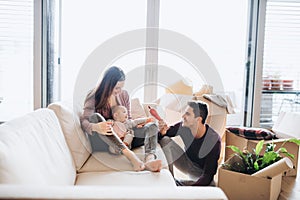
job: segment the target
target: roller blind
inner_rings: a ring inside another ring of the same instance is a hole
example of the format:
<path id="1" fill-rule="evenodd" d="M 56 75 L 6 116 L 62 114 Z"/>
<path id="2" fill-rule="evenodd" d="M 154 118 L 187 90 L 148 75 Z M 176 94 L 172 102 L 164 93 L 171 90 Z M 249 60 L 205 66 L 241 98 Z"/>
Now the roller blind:
<path id="1" fill-rule="evenodd" d="M 294 82 L 291 84 L 282 82 L 280 88 L 276 88 L 275 84 L 273 88 L 282 90 L 287 89 L 300 89 L 300 0 L 268 0 L 266 10 L 265 35 L 264 51 L 263 64 L 263 74 L 264 78 L 278 79 L 283 80 L 291 80 Z"/>
<path id="2" fill-rule="evenodd" d="M 33 110 L 33 30 L 34 0 L 0 0 L 0 122 L 23 115 L 23 114 Z"/>
<path id="3" fill-rule="evenodd" d="M 25 48 L 32 47 L 33 23 L 33 0 L 0 0 L 0 57 L 1 61 L 6 58 L 7 58 L 15 51 L 20 51 Z"/>

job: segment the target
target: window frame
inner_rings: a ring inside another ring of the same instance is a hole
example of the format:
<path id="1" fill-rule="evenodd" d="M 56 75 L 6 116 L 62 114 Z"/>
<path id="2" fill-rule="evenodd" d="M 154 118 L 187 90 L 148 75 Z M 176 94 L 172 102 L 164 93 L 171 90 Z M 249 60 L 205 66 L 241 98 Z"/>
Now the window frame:
<path id="1" fill-rule="evenodd" d="M 251 39 L 248 40 L 248 48 L 249 46 L 248 54 L 248 58 L 249 68 L 245 71 L 247 72 L 246 77 L 247 81 L 245 91 L 245 104 L 246 102 L 245 110 L 244 125 L 247 126 L 260 127 L 261 125 L 260 121 L 261 115 L 262 90 L 263 74 L 263 68 L 264 62 L 263 58 L 264 54 L 265 32 L 265 26 L 267 10 L 267 0 L 250 0 L 249 3 L 250 3 L 249 8 L 253 9 L 249 17 L 249 38 L 253 37 L 255 44 L 251 45 Z M 253 21 L 251 25 L 251 20 Z M 292 0 L 289 1 L 293 2 Z"/>
<path id="2" fill-rule="evenodd" d="M 34 73 L 33 77 L 34 81 L 34 109 L 46 107 L 52 102 L 60 100 L 60 74 L 59 76 L 60 65 L 59 61 L 60 57 L 60 39 L 59 41 L 60 33 L 60 23 L 58 25 L 54 21 L 56 17 L 60 21 L 60 10 L 61 0 L 34 0 L 34 67 Z M 58 35 L 54 35 L 57 30 L 58 28 Z M 55 81 L 58 84 L 54 84 Z M 54 92 L 55 89 L 58 92 Z"/>
<path id="3" fill-rule="evenodd" d="M 244 125 L 246 126 L 259 127 L 260 121 L 261 97 L 262 79 L 263 57 L 264 42 L 265 28 L 266 4 L 267 0 L 249 0 L 249 7 L 250 11 L 249 14 L 249 22 L 248 26 L 249 30 L 248 41 L 248 46 L 246 72 L 246 79 L 245 96 L 245 106 Z"/>

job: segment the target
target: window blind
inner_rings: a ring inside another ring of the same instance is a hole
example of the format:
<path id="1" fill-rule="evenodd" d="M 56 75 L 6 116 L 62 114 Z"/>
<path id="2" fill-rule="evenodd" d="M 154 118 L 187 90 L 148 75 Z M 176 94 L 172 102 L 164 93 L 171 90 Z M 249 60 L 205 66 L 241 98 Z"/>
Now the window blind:
<path id="1" fill-rule="evenodd" d="M 283 80 L 292 80 L 294 83 L 281 83 L 280 88 L 276 88 L 276 85 L 274 85 L 274 89 L 300 89 L 300 0 L 268 0 L 266 10 L 265 35 L 264 51 L 263 62 L 263 74 L 264 78 L 278 79 Z"/>
<path id="2" fill-rule="evenodd" d="M 6 121 L 10 119 L 24 114 L 25 113 L 33 110 L 33 40 L 34 24 L 33 20 L 34 12 L 34 0 L 0 0 L 0 104 L 0 121 Z"/>
<path id="3" fill-rule="evenodd" d="M 300 112 L 300 106 L 294 102 L 297 102 L 298 95 L 291 91 L 300 90 L 300 0 L 267 0 L 266 9 L 264 44 L 263 59 L 263 92 L 261 102 L 261 113 L 260 118 L 261 126 L 271 127 L 276 120 L 280 112 L 285 111 Z M 272 90 L 269 93 L 268 90 Z"/>
<path id="4" fill-rule="evenodd" d="M 31 47 L 33 38 L 33 0 L 0 0 L 0 57 L 1 61 L 6 58 L 8 58 L 10 54 L 14 53 L 16 51 L 20 51 L 25 48 Z"/>

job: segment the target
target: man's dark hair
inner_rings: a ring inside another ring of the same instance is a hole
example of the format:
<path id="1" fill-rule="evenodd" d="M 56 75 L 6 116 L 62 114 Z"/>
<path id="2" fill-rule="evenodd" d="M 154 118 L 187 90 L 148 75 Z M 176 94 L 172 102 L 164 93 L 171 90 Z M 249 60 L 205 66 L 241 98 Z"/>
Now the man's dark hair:
<path id="1" fill-rule="evenodd" d="M 202 124 L 206 124 L 205 123 L 208 113 L 208 108 L 206 103 L 199 101 L 190 101 L 189 103 L 188 101 L 188 106 L 190 106 L 193 110 L 195 117 L 202 117 Z"/>

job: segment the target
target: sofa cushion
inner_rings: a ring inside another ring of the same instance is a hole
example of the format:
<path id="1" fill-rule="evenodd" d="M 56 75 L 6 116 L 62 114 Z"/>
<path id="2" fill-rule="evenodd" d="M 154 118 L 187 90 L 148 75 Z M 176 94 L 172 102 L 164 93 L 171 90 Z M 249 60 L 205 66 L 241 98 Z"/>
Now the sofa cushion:
<path id="1" fill-rule="evenodd" d="M 139 186 L 162 187 L 176 187 L 175 182 L 169 170 L 163 169 L 159 172 L 153 173 L 154 172 L 146 171 L 135 172 L 133 171 L 127 171 L 119 172 L 121 171 L 100 172 L 96 172 L 80 173 L 77 177 L 76 181 L 76 185 L 94 185 L 111 186 L 109 185 L 118 186 Z"/>
<path id="2" fill-rule="evenodd" d="M 96 152 L 92 154 L 92 155 L 84 165 L 78 172 L 80 173 L 87 172 L 92 172 L 111 171 L 128 171 L 133 170 L 133 168 L 131 164 L 124 155 L 113 155 L 106 152 Z M 168 168 L 167 161 L 162 149 L 158 143 L 157 148 L 157 159 L 161 159 L 162 161 L 163 168 L 167 169 Z M 144 146 L 137 148 L 133 150 L 140 159 L 143 160 L 144 158 Z"/>
<path id="3" fill-rule="evenodd" d="M 54 111 L 58 119 L 60 124 L 67 143 L 72 154 L 76 167 L 77 171 L 81 168 L 88 158 L 90 156 L 91 148 L 87 135 L 82 131 L 80 124 L 79 116 L 73 110 L 73 109 L 68 106 L 70 104 L 66 104 L 59 102 L 55 103 L 53 103 L 48 106 L 48 108 Z"/>
<path id="4" fill-rule="evenodd" d="M 99 186 L 95 185 L 89 186 L 84 185 L 76 186 L 44 186 L 10 185 L 0 185 L 0 199 L 34 199 L 39 200 L 58 199 L 95 200 L 128 200 L 132 199 L 147 200 L 151 199 L 162 200 L 226 200 L 228 199 L 222 190 L 218 187 L 208 187 L 210 186 L 200 187 L 189 186 L 181 187 L 151 187 L 147 186 L 135 187 L 123 185 L 119 186 L 112 185 L 110 186 Z M 298 195 L 299 191 L 292 191 L 297 193 Z"/>
<path id="5" fill-rule="evenodd" d="M 73 185 L 76 177 L 76 172 L 72 157 L 63 135 L 61 128 L 54 112 L 48 109 L 43 108 L 16 119 L 12 120 L 0 125 L 0 156 L 1 160 L 0 165 L 0 184 L 22 184 L 45 185 Z"/>
<path id="6" fill-rule="evenodd" d="M 147 116 L 143 107 L 139 100 L 139 98 L 134 98 L 132 99 L 131 100 L 131 116 L 133 119 L 147 117 Z"/>
<path id="7" fill-rule="evenodd" d="M 256 140 L 271 140 L 276 138 L 275 134 L 272 132 L 266 129 L 262 128 L 244 127 L 227 127 L 227 130 L 241 137 L 243 137 L 247 139 Z"/>

